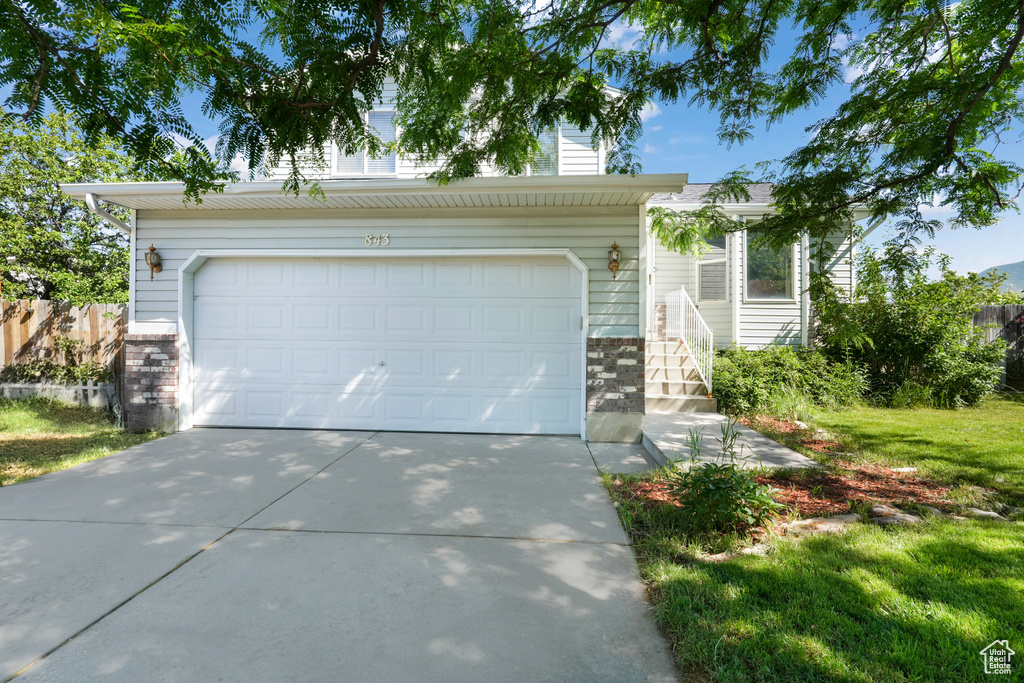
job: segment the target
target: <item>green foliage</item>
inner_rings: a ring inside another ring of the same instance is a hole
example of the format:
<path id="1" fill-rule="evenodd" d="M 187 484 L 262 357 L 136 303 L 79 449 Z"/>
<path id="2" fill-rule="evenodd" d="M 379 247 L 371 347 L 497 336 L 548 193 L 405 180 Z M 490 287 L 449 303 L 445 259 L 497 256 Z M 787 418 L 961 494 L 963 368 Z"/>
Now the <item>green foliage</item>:
<path id="1" fill-rule="evenodd" d="M 20 383 L 35 382 L 53 382 L 61 384 L 76 384 L 81 381 L 89 381 L 108 382 L 112 379 L 109 371 L 101 364 L 95 361 L 90 361 L 75 365 L 67 365 L 59 364 L 49 359 L 35 359 L 25 362 L 6 366 L 0 373 L 0 381 Z"/>
<path id="2" fill-rule="evenodd" d="M 873 216 L 896 215 L 905 237 L 939 226 L 918 210 L 923 198 L 941 197 L 956 226 L 993 224 L 1013 200 L 1023 169 L 997 156 L 1024 113 L 1023 7 L 1018 3 L 984 0 L 856 3 L 845 0 L 741 0 L 661 2 L 654 0 L 554 0 L 538 3 L 462 0 L 288 3 L 241 0 L 143 0 L 126 4 L 93 0 L 7 2 L 0 18 L 0 83 L 12 89 L 4 106 L 37 122 L 47 106 L 71 112 L 93 141 L 105 135 L 118 139 L 148 177 L 186 180 L 190 195 L 216 187 L 223 174 L 179 106 L 183 95 L 200 93 L 205 115 L 222 123 L 218 154 L 223 162 L 242 152 L 255 173 L 263 163 L 318 154 L 332 140 L 349 153 L 366 145 L 372 155 L 386 147 L 364 123 L 362 113 L 381 98 L 385 77 L 397 79 L 397 121 L 405 133 L 394 146 L 413 159 L 443 159 L 442 180 L 473 175 L 484 163 L 511 174 L 521 173 L 541 147 L 537 137 L 559 119 L 593 132 L 593 140 L 619 140 L 609 157 L 613 173 L 639 170 L 633 150 L 643 131 L 641 113 L 650 100 L 691 102 L 720 114 L 719 138 L 726 143 L 745 142 L 757 126 L 775 124 L 846 89 L 845 101 L 813 127 L 808 141 L 773 166 L 762 166 L 762 180 L 774 183 L 775 214 L 761 224 L 786 244 L 807 229 L 813 237 L 833 233 L 849 223 L 853 206 L 865 206 Z M 637 29 L 637 39 L 624 45 L 610 37 L 623 24 Z M 176 153 L 172 132 L 197 144 Z M 862 72 L 852 85 L 844 83 L 847 65 Z M 794 32 L 796 46 L 786 55 L 783 47 Z M 296 166 L 291 187 L 304 180 Z"/>
<path id="3" fill-rule="evenodd" d="M 735 531 L 743 525 L 754 527 L 773 519 L 784 506 L 773 499 L 774 488 L 756 482 L 753 471 L 742 469 L 737 463 L 736 441 L 739 435 L 735 423 L 731 421 L 723 426 L 720 440 L 721 458 L 711 462 L 700 462 L 702 455 L 701 435 L 691 430 L 689 434 L 690 459 L 688 467 L 675 469 L 666 481 L 666 491 L 678 502 L 684 527 L 689 533 L 698 535 L 712 532 Z"/>
<path id="4" fill-rule="evenodd" d="M 791 403 L 798 403 L 801 398 L 821 407 L 832 409 L 849 406 L 861 399 L 867 387 L 864 370 L 853 363 L 833 361 L 818 350 L 777 345 L 755 350 L 747 350 L 734 345 L 716 355 L 713 392 L 723 413 L 737 415 L 764 412 L 774 412 L 781 400 L 789 395 Z"/>
<path id="5" fill-rule="evenodd" d="M 13 382 L 53 382 L 63 384 L 76 384 L 81 381 L 90 381 L 107 382 L 112 381 L 112 373 L 102 364 L 95 361 L 81 362 L 81 354 L 84 347 L 84 341 L 59 334 L 54 340 L 53 346 L 60 354 L 64 362 L 60 364 L 50 359 L 35 359 L 7 366 L 0 370 L 0 381 Z"/>
<path id="6" fill-rule="evenodd" d="M 1006 344 L 1000 340 L 985 343 L 982 330 L 974 327 L 970 319 L 979 306 L 1004 296 L 999 289 L 1003 278 L 997 275 L 982 276 L 972 273 L 963 277 L 950 270 L 948 257 L 935 255 L 930 247 L 921 253 L 890 242 L 881 252 L 863 251 L 858 268 L 859 282 L 855 300 L 843 300 L 840 292 L 829 291 L 819 311 L 822 341 L 832 358 L 850 359 L 866 368 L 871 394 L 887 404 L 903 406 L 921 404 L 949 407 L 972 406 L 995 389 Z M 939 268 L 940 278 L 932 281 L 927 273 L 934 265 Z"/>
<path id="7" fill-rule="evenodd" d="M 744 229 L 744 224 L 727 217 L 723 204 L 745 202 L 751 200 L 747 186 L 750 182 L 743 170 L 734 173 L 729 182 L 714 183 L 704 195 L 702 206 L 694 210 L 676 210 L 661 206 L 648 207 L 651 233 L 669 250 L 698 257 L 708 252 L 707 240 L 729 232 Z"/>
<path id="8" fill-rule="evenodd" d="M 140 178 L 130 171 L 130 162 L 110 140 L 100 141 L 98 148 L 91 147 L 73 128 L 66 117 L 53 115 L 43 120 L 38 128 L 10 118 L 0 119 L 0 253 L 4 258 L 0 265 L 4 296 L 64 300 L 80 305 L 91 303 L 122 303 L 127 301 L 129 263 L 128 236 L 108 225 L 88 210 L 84 202 L 75 200 L 60 191 L 60 183 L 132 181 Z M 115 215 L 127 220 L 127 210 L 111 207 Z M 6 261 L 8 257 L 16 259 L 13 264 Z"/>

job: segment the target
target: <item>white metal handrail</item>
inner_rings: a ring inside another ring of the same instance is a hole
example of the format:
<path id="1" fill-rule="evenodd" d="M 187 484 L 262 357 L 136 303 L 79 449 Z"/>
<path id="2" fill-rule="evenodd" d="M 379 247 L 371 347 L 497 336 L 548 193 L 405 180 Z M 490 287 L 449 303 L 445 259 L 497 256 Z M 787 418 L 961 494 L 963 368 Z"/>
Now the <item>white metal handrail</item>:
<path id="1" fill-rule="evenodd" d="M 682 341 L 693 358 L 699 375 L 710 393 L 712 387 L 712 374 L 714 347 L 714 334 L 700 314 L 698 309 L 684 289 L 680 289 L 666 294 L 666 339 L 678 338 Z"/>

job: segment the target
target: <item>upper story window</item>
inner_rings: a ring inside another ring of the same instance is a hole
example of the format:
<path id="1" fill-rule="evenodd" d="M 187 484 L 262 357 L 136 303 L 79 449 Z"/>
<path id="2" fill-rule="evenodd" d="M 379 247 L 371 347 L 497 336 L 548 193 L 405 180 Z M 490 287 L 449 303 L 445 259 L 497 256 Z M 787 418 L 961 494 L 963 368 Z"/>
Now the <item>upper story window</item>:
<path id="1" fill-rule="evenodd" d="M 753 247 L 753 243 L 758 234 L 756 230 L 749 230 L 747 237 L 746 270 L 746 299 L 759 300 L 792 300 L 796 298 L 794 287 L 795 280 L 794 267 L 794 246 L 790 245 L 780 249 L 773 249 L 767 246 Z"/>
<path id="2" fill-rule="evenodd" d="M 350 155 L 344 154 L 342 149 L 335 147 L 334 176 L 393 176 L 397 174 L 397 155 L 393 152 L 377 158 L 372 158 L 367 154 L 365 149 Z M 394 111 L 371 111 L 364 115 L 364 120 L 383 144 L 394 142 L 397 138 L 397 131 L 393 121 Z"/>
<path id="3" fill-rule="evenodd" d="M 558 126 L 543 130 L 537 138 L 541 148 L 530 165 L 530 175 L 558 175 L 559 163 L 558 153 L 559 149 L 559 131 Z"/>

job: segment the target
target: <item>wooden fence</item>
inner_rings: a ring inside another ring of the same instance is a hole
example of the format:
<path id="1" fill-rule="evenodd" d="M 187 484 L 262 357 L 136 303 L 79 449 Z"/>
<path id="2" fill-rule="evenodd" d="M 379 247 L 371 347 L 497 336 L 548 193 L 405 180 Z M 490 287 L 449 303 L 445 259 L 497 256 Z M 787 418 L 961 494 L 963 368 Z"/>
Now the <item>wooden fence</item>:
<path id="1" fill-rule="evenodd" d="M 47 358 L 61 364 L 64 360 L 54 346 L 54 340 L 60 336 L 83 340 L 81 358 L 82 362 L 92 360 L 120 369 L 123 364 L 123 335 L 126 328 L 127 307 L 122 304 L 94 304 L 76 308 L 65 302 L 38 300 L 22 300 L 12 301 L 0 300 L 0 333 L 0 359 L 5 366 L 38 358 Z"/>
<path id="2" fill-rule="evenodd" d="M 1001 337 L 1008 345 L 1005 362 L 1004 384 L 1019 391 L 1024 391 L 1024 305 L 1004 305 L 1002 306 L 981 306 L 979 311 L 971 318 L 974 325 L 986 328 L 985 333 L 986 338 L 989 342 Z"/>

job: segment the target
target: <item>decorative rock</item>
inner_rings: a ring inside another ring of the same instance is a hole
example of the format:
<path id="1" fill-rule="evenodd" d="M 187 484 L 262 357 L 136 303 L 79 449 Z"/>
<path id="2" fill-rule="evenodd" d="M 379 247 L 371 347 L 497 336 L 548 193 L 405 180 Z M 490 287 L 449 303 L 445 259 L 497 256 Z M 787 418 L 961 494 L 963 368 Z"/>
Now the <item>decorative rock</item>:
<path id="1" fill-rule="evenodd" d="M 801 430 L 805 430 L 809 429 L 808 425 L 805 423 L 801 421 L 798 420 L 794 422 L 794 424 L 797 428 Z"/>
<path id="2" fill-rule="evenodd" d="M 939 516 L 943 515 L 942 511 L 936 508 L 930 506 L 924 505 L 918 505 L 918 509 L 927 514 L 931 516 Z"/>
<path id="3" fill-rule="evenodd" d="M 985 519 L 989 520 L 1007 522 L 1008 520 L 1004 517 L 994 512 L 982 510 L 975 508 L 967 508 L 965 514 L 970 517 L 977 519 Z"/>
<path id="4" fill-rule="evenodd" d="M 913 515 L 902 513 L 898 513 L 892 515 L 872 517 L 871 522 L 880 526 L 905 526 L 919 523 L 921 519 Z"/>
<path id="5" fill-rule="evenodd" d="M 841 533 L 846 531 L 850 525 L 861 521 L 860 515 L 853 514 L 835 516 L 827 518 L 817 517 L 794 521 L 784 527 L 789 535 L 798 536 L 803 536 L 821 533 Z"/>
<path id="6" fill-rule="evenodd" d="M 917 473 L 917 467 L 900 467 L 898 468 L 891 468 L 891 471 L 898 473 Z"/>
<path id="7" fill-rule="evenodd" d="M 768 546 L 764 544 L 755 544 L 754 546 L 748 547 L 741 550 L 741 554 L 747 555 L 766 556 L 768 553 Z"/>
<path id="8" fill-rule="evenodd" d="M 870 508 L 869 513 L 869 517 L 885 517 L 902 514 L 901 510 L 892 506 L 886 505 L 875 505 Z"/>

